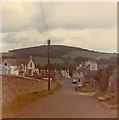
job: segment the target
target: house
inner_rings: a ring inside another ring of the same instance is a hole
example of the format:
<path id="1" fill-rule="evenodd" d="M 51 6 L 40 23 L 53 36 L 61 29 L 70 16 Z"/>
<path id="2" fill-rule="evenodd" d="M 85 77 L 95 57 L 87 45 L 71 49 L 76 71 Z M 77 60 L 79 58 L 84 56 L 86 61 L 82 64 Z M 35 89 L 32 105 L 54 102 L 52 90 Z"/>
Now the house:
<path id="1" fill-rule="evenodd" d="M 110 60 L 104 59 L 103 59 L 99 58 L 101 59 L 97 58 L 96 61 L 98 65 L 97 68 L 98 70 L 102 69 L 106 69 L 110 64 Z"/>
<path id="2" fill-rule="evenodd" d="M 30 56 L 30 58 L 28 62 L 25 66 L 25 69 L 23 69 L 27 71 L 26 72 L 28 75 L 33 76 L 33 74 L 35 71 L 35 65 L 33 61 L 32 56 Z"/>
<path id="3" fill-rule="evenodd" d="M 103 64 L 98 64 L 97 70 L 98 68 L 98 70 L 102 69 L 106 69 L 108 66 L 108 64 L 102 65 Z"/>
<path id="4" fill-rule="evenodd" d="M 87 79 L 94 78 L 97 72 L 97 70 L 98 66 L 96 61 L 92 59 L 90 59 L 85 62 L 83 62 L 76 68 L 79 73 L 81 72 L 83 74 L 83 78 Z"/>
<path id="5" fill-rule="evenodd" d="M 19 60 L 15 59 L 3 59 L 2 61 L 2 65 L 4 65 L 8 67 L 9 69 L 8 73 L 11 74 L 15 75 L 19 75 L 19 66 L 21 65 L 22 61 L 18 59 Z"/>
<path id="6" fill-rule="evenodd" d="M 61 75 L 66 78 L 70 78 L 69 74 L 69 70 L 61 70 Z"/>
<path id="7" fill-rule="evenodd" d="M 10 74 L 19 75 L 18 67 L 16 66 L 10 66 L 9 68 L 9 72 Z"/>
<path id="8" fill-rule="evenodd" d="M 3 60 L 2 64 L 8 66 L 9 68 L 9 73 L 12 74 L 13 74 L 17 75 L 17 71 L 18 71 L 18 75 L 25 76 L 25 75 L 29 76 L 33 76 L 34 72 L 35 73 L 39 74 L 39 69 L 35 68 L 35 62 L 34 64 L 33 60 L 31 55 L 29 59 L 7 59 Z"/>
<path id="9" fill-rule="evenodd" d="M 8 67 L 7 67 L 4 65 L 0 64 L 0 75 L 4 75 L 8 74 Z"/>
<path id="10" fill-rule="evenodd" d="M 93 71 L 97 71 L 97 64 L 95 60 L 89 60 L 85 63 L 87 68 L 87 66 L 89 66 L 89 70 L 91 71 L 95 70 Z"/>

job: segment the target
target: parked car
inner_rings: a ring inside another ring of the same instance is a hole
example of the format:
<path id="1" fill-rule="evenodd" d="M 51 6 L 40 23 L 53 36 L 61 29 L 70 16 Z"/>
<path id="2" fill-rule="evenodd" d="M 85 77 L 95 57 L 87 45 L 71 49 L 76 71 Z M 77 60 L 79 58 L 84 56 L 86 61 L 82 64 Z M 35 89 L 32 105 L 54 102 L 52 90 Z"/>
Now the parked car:
<path id="1" fill-rule="evenodd" d="M 83 86 L 81 82 L 79 82 L 77 86 L 79 87 Z"/>
<path id="2" fill-rule="evenodd" d="M 72 81 L 73 84 L 76 84 L 77 82 L 76 78 L 75 80 L 74 78 Z"/>

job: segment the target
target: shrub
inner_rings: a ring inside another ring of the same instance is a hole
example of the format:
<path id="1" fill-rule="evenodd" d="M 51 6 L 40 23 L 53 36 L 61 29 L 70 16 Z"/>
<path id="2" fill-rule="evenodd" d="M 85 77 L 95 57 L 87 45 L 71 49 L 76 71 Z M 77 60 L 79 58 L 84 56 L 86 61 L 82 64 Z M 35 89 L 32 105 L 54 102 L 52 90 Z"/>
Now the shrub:
<path id="1" fill-rule="evenodd" d="M 108 86 L 109 78 L 111 76 L 113 69 L 114 71 L 115 65 L 111 65 L 106 68 L 108 69 L 103 69 L 102 71 L 102 69 L 97 72 L 96 81 L 97 79 L 97 84 L 100 90 L 103 91 L 107 90 Z"/>

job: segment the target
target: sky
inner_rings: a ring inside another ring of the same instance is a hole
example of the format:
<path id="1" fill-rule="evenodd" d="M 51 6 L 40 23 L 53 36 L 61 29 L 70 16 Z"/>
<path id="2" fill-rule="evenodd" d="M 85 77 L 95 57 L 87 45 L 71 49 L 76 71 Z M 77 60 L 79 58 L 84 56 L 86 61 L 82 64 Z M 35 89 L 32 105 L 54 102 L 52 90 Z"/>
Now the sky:
<path id="1" fill-rule="evenodd" d="M 6 52 L 6 51 L 16 49 L 29 47 L 45 45 L 47 44 L 47 40 L 50 39 L 52 45 L 65 45 L 83 48 L 91 50 L 106 52 L 117 52 L 117 3 L 113 2 L 84 2 L 86 3 L 81 2 L 75 3 L 77 2 L 59 2 L 61 3 L 55 2 L 50 3 L 46 2 L 45 3 L 31 2 L 24 2 L 26 3 L 21 2 L 15 3 L 16 2 L 8 3 L 6 2 L 1 5 L 2 9 L 2 21 L 0 21 L 2 24 L 1 29 L 2 27 L 2 32 L 0 33 L 0 37 L 2 37 L 2 41 L 0 41 L 0 43 L 2 47 L 1 51 Z"/>

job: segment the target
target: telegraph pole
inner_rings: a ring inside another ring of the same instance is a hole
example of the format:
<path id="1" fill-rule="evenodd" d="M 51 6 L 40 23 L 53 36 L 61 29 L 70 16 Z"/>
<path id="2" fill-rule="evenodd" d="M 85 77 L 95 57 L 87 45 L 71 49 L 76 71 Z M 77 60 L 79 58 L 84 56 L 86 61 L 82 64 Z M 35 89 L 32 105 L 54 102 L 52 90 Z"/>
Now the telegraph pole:
<path id="1" fill-rule="evenodd" d="M 47 41 L 48 47 L 48 89 L 50 92 L 50 45 L 51 41 L 49 40 Z"/>

